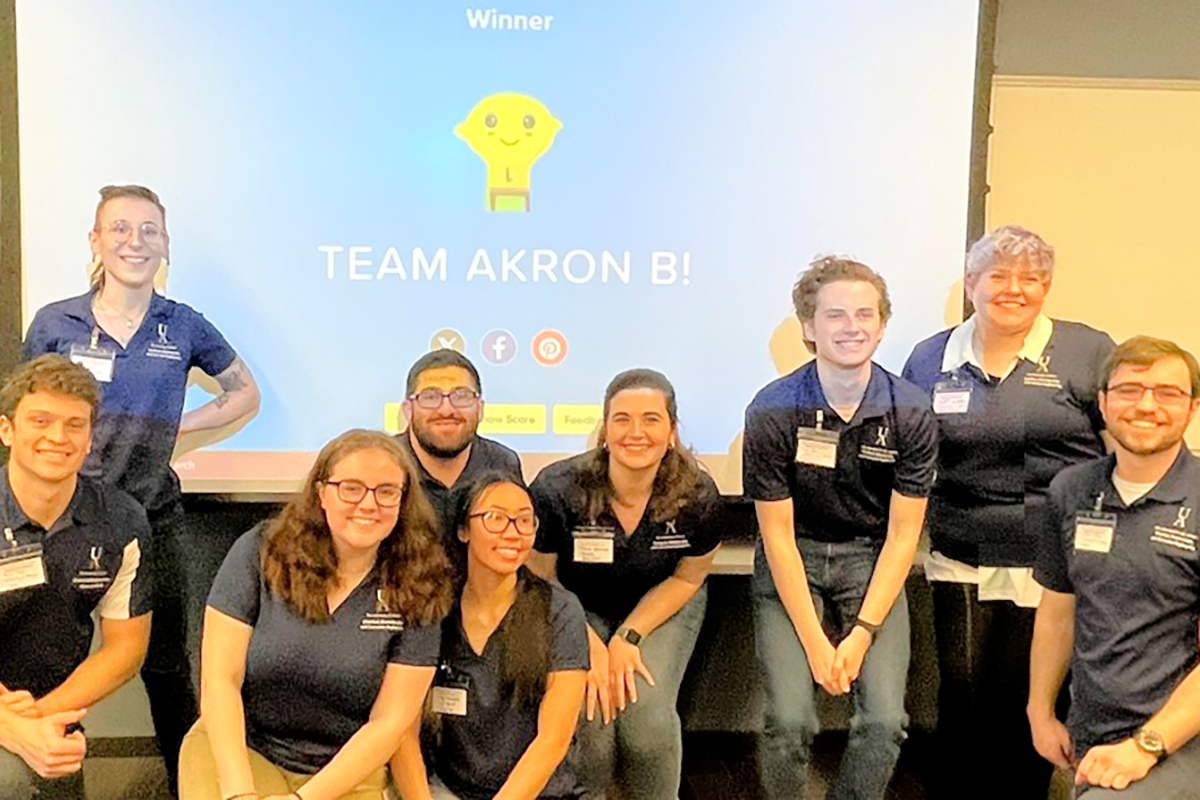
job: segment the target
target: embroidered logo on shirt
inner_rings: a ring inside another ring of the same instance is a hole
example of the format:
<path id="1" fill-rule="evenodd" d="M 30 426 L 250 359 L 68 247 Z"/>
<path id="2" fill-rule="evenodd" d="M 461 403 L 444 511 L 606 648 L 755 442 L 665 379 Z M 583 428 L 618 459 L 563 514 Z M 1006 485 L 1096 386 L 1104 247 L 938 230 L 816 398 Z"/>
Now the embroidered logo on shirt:
<path id="1" fill-rule="evenodd" d="M 1041 356 L 1038 361 L 1036 369 L 1024 375 L 1024 385 L 1052 389 L 1062 389 L 1063 385 L 1060 377 L 1049 371 L 1050 356 Z"/>
<path id="2" fill-rule="evenodd" d="M 889 429 L 885 426 L 880 426 L 876 432 L 876 445 L 881 448 L 887 448 L 888 443 L 887 438 Z"/>
<path id="3" fill-rule="evenodd" d="M 1197 549 L 1197 536 L 1173 527 L 1165 527 L 1156 525 L 1150 539 L 1153 542 L 1190 552 L 1195 553 Z"/>
<path id="4" fill-rule="evenodd" d="M 1188 507 L 1181 507 L 1177 513 L 1177 517 L 1174 523 L 1174 526 L 1180 528 L 1186 528 L 1187 522 L 1192 512 L 1192 508 Z"/>
<path id="5" fill-rule="evenodd" d="M 898 455 L 898 450 L 864 444 L 860 446 L 859 455 L 860 459 L 882 463 L 893 464 L 897 461 Z"/>
<path id="6" fill-rule="evenodd" d="M 690 544 L 685 535 L 677 532 L 676 523 L 675 519 L 665 522 L 665 530 L 656 536 L 651 546 L 651 551 L 656 551 L 682 549 L 690 548 Z"/>
<path id="7" fill-rule="evenodd" d="M 92 546 L 89 551 L 89 564 L 87 569 L 81 569 L 72 579 L 72 584 L 77 588 L 84 591 L 106 589 L 113 580 L 102 564 L 102 559 L 104 551 L 102 546 Z"/>
<path id="8" fill-rule="evenodd" d="M 405 623 L 402 615 L 391 612 L 383 597 L 383 590 L 376 591 L 376 603 L 374 612 L 367 612 L 360 624 L 359 629 L 367 631 L 378 631 L 399 632 L 405 630 Z"/>
<path id="9" fill-rule="evenodd" d="M 178 361 L 182 360 L 182 355 L 178 348 L 167 339 L 167 323 L 160 323 L 157 328 L 158 340 L 149 345 L 146 352 L 146 357 L 167 359 Z"/>

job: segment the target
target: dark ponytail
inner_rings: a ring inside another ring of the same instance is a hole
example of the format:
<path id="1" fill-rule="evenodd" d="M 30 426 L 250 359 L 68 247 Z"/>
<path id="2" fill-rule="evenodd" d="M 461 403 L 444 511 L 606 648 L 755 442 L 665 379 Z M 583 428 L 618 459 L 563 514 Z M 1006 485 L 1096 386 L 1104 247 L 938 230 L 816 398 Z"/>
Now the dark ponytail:
<path id="1" fill-rule="evenodd" d="M 550 620 L 551 585 L 522 566 L 517 573 L 516 596 L 512 607 L 497 632 L 501 641 L 500 673 L 502 694 L 512 697 L 519 706 L 536 706 L 543 697 L 550 668 L 550 643 L 553 633 Z M 455 490 L 454 529 L 458 533 L 467 529 L 473 507 L 486 490 L 500 484 L 513 484 L 528 492 L 508 475 L 497 471 L 489 471 L 478 476 Z"/>

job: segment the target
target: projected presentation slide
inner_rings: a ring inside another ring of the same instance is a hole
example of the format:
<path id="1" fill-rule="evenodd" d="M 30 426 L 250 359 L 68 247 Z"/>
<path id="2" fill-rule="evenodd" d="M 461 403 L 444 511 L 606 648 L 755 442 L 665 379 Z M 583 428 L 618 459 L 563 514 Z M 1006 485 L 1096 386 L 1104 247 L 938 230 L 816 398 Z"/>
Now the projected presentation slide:
<path id="1" fill-rule="evenodd" d="M 458 348 L 479 366 L 488 410 L 481 431 L 534 458 L 580 452 L 597 424 L 604 386 L 616 372 L 639 365 L 664 371 L 678 389 L 682 441 L 715 463 L 737 450 L 745 406 L 761 386 L 798 363 L 803 350 L 792 314 L 791 285 L 814 254 L 847 254 L 874 266 L 889 281 L 895 311 L 877 360 L 896 371 L 914 343 L 944 326 L 963 271 L 978 7 L 968 0 L 696 2 L 692 0 L 540 0 L 478 5 L 447 0 L 314 1 L 17 0 L 24 321 L 49 302 L 87 291 L 88 233 L 101 185 L 137 182 L 158 191 L 167 209 L 171 262 L 164 293 L 199 310 L 225 334 L 253 371 L 264 394 L 260 414 L 236 435 L 176 463 L 185 483 L 298 477 L 324 442 L 349 426 L 399 429 L 407 368 L 429 348 Z M 190 407 L 209 398 L 193 386 Z"/>

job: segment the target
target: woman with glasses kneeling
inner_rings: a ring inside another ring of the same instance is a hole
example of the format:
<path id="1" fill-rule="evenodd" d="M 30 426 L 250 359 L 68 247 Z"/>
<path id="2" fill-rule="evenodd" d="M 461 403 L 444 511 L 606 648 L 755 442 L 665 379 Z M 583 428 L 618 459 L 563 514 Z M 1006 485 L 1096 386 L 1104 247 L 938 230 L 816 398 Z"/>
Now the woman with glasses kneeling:
<path id="1" fill-rule="evenodd" d="M 269 798 L 383 800 L 386 783 L 384 765 L 399 743 L 404 730 L 417 719 L 435 671 L 440 643 L 440 620 L 451 605 L 448 563 L 438 541 L 436 522 L 410 458 L 388 435 L 354 429 L 329 442 L 319 454 L 303 488 L 276 517 L 248 532 L 234 545 L 219 571 L 206 608 L 201 664 L 201 719 L 185 739 L 180 761 L 181 800 L 217 800 Z"/>
<path id="2" fill-rule="evenodd" d="M 713 481 L 701 470 L 694 457 L 677 443 L 677 410 L 674 389 L 664 375 L 644 368 L 619 373 L 605 392 L 600 447 L 548 467 L 539 474 L 530 488 L 542 523 L 531 566 L 545 577 L 556 577 L 579 597 L 588 616 L 591 660 L 587 692 L 587 720 L 580 729 L 580 777 L 590 796 L 602 798 L 619 783 L 622 797 L 661 800 L 678 797 L 682 754 L 681 728 L 676 706 L 680 685 L 703 621 L 706 600 L 705 583 L 720 537 L 715 514 L 719 497 Z M 597 703 L 603 719 L 594 718 Z"/>
<path id="3" fill-rule="evenodd" d="M 506 474 L 485 472 L 457 492 L 454 527 L 466 550 L 466 580 L 460 600 L 443 623 L 441 658 L 430 701 L 437 722 L 431 756 L 436 777 L 429 782 L 421 756 L 417 725 L 412 726 L 392 763 L 392 773 L 405 800 L 502 800 L 579 797 L 575 776 L 566 762 L 583 699 L 589 651 L 583 610 L 574 595 L 524 569 L 539 524 L 529 494 Z"/>

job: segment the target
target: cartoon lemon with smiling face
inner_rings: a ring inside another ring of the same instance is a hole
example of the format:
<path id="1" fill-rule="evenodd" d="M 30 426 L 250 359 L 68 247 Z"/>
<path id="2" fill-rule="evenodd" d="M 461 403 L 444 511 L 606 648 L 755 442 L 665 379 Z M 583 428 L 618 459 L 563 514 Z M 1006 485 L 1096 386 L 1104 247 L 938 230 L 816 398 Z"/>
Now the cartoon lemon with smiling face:
<path id="1" fill-rule="evenodd" d="M 487 208 L 491 211 L 529 211 L 531 171 L 533 163 L 549 149 L 562 125 L 539 100 L 524 94 L 505 92 L 492 95 L 480 101 L 454 130 L 487 165 Z"/>

